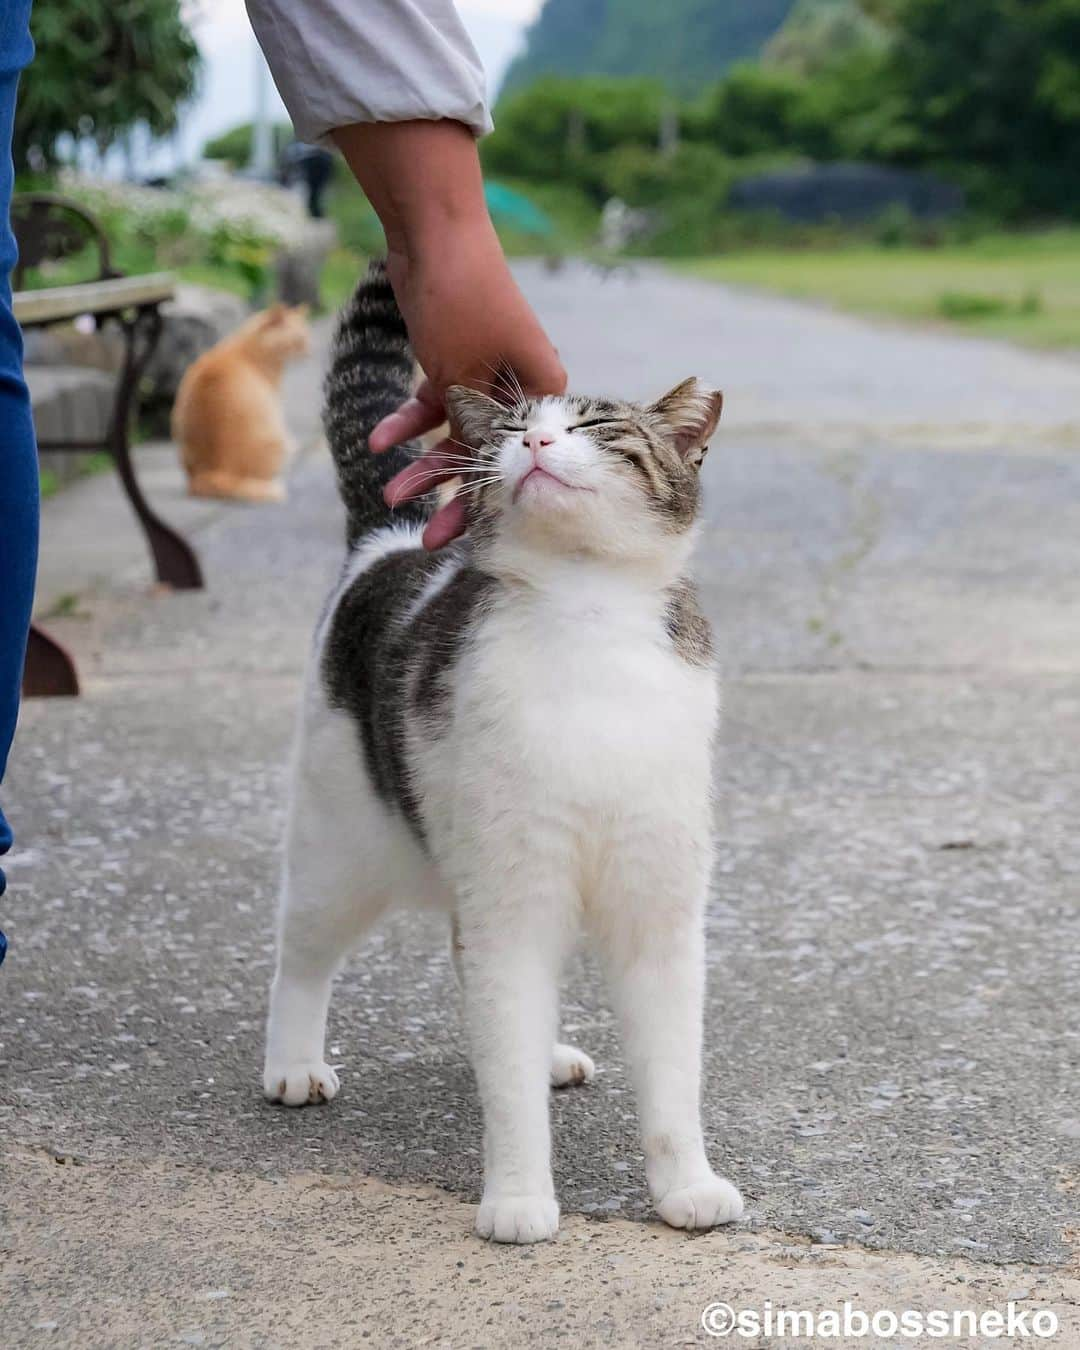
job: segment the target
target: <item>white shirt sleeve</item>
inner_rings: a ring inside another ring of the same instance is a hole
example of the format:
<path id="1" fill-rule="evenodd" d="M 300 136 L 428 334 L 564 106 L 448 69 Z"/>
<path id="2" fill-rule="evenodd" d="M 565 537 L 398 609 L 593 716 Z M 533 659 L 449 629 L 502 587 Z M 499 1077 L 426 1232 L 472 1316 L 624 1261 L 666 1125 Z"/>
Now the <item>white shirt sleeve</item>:
<path id="1" fill-rule="evenodd" d="M 461 121 L 481 136 L 492 129 L 481 62 L 451 0 L 246 0 L 247 11 L 279 92 L 291 116 L 298 139 L 311 143 L 322 141 L 333 130 L 349 124 L 420 119 Z"/>

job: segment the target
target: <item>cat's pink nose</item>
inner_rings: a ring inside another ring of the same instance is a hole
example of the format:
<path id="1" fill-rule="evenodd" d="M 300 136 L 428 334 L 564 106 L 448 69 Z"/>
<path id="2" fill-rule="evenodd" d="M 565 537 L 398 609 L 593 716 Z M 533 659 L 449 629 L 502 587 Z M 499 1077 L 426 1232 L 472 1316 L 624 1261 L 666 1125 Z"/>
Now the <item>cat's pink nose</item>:
<path id="1" fill-rule="evenodd" d="M 554 443 L 554 436 L 546 432 L 537 430 L 532 430 L 525 433 L 523 438 L 524 444 L 534 455 L 541 449 Z"/>

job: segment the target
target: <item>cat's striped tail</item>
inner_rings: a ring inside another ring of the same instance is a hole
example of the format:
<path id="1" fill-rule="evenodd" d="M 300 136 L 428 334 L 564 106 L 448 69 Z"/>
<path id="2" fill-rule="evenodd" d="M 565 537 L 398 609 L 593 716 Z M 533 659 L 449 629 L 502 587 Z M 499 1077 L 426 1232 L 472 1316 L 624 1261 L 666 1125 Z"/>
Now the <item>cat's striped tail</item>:
<path id="1" fill-rule="evenodd" d="M 350 548 L 369 531 L 391 521 L 422 522 L 429 513 L 425 500 L 407 502 L 392 512 L 384 502 L 382 491 L 386 483 L 420 452 L 417 442 L 409 442 L 377 456 L 368 449 L 368 438 L 376 423 L 410 397 L 414 364 L 405 324 L 394 297 L 383 262 L 374 261 L 341 313 L 324 386 L 324 428 L 337 472 L 339 490 L 347 512 L 347 537 Z"/>

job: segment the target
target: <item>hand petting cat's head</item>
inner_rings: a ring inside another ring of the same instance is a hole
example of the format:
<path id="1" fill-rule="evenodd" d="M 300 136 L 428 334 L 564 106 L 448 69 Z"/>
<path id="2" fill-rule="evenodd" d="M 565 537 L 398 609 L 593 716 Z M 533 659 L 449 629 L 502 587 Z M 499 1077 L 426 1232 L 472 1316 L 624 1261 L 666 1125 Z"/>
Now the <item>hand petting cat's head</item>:
<path id="1" fill-rule="evenodd" d="M 557 554 L 603 556 L 634 561 L 683 551 L 680 542 L 696 518 L 700 492 L 699 471 L 721 413 L 722 396 L 690 378 L 650 405 L 572 395 L 525 399 L 510 407 L 460 385 L 447 390 L 447 404 L 452 428 L 463 451 L 463 492 L 467 493 L 471 529 L 481 547 L 492 542 L 518 543 Z"/>

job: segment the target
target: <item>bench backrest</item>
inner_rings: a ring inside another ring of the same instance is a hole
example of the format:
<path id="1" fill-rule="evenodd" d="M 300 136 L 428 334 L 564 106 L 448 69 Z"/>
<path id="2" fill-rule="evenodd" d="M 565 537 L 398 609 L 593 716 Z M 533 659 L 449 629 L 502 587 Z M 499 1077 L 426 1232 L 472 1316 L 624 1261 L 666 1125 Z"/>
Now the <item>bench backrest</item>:
<path id="1" fill-rule="evenodd" d="M 46 262 L 60 261 L 81 254 L 90 246 L 97 254 L 97 275 L 87 280 L 104 280 L 122 275 L 112 267 L 107 236 L 97 218 L 82 205 L 60 195 L 49 193 L 24 193 L 13 196 L 10 219 L 18 246 L 18 261 L 12 278 L 15 290 L 22 289 L 25 271 Z"/>

